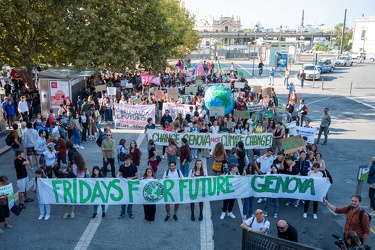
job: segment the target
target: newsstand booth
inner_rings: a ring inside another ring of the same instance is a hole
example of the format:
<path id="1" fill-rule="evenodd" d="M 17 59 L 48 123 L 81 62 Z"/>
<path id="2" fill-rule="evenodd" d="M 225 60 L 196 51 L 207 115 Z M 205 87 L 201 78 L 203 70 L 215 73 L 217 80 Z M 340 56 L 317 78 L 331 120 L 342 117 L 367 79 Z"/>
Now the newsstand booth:
<path id="1" fill-rule="evenodd" d="M 89 71 L 83 71 L 79 72 L 72 69 L 60 68 L 52 68 L 38 73 L 40 81 L 39 86 L 40 95 L 41 99 L 41 108 L 42 116 L 46 117 L 52 107 L 56 113 L 61 103 L 61 96 L 64 96 L 66 98 L 70 98 L 74 105 L 77 101 L 79 95 L 82 96 L 86 87 L 87 83 L 87 77 L 91 76 L 95 72 Z"/>

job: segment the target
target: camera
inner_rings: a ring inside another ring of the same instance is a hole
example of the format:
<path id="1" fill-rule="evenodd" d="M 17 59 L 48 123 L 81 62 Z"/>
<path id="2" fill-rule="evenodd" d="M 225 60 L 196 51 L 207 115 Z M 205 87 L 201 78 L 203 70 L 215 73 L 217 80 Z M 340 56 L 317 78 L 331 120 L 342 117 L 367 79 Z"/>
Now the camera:
<path id="1" fill-rule="evenodd" d="M 332 234 L 332 237 L 336 239 L 335 244 L 335 246 L 336 244 L 338 248 L 343 250 L 347 248 L 345 248 L 345 243 L 343 239 L 340 237 L 336 235 Z"/>

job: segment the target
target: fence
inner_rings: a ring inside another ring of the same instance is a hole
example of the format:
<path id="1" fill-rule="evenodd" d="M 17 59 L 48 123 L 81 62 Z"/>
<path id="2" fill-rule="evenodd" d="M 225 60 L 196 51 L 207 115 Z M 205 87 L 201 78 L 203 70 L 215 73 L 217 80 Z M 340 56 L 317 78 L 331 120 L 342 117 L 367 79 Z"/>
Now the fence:
<path id="1" fill-rule="evenodd" d="M 242 250 L 318 250 L 320 249 L 307 246 L 293 242 L 266 235 L 247 231 L 243 229 L 242 240 Z"/>

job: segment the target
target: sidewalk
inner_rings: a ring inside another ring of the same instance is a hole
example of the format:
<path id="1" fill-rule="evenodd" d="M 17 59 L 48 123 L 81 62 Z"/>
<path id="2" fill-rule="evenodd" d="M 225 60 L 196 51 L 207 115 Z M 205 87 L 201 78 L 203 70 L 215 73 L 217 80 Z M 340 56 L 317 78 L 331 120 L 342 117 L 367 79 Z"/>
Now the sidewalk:
<path id="1" fill-rule="evenodd" d="M 10 131 L 10 130 L 6 129 L 8 130 L 3 132 L 5 133 L 0 133 L 0 156 L 1 156 L 6 153 L 10 150 L 11 150 L 11 147 L 6 145 L 6 144 L 5 140 L 7 136 Z"/>

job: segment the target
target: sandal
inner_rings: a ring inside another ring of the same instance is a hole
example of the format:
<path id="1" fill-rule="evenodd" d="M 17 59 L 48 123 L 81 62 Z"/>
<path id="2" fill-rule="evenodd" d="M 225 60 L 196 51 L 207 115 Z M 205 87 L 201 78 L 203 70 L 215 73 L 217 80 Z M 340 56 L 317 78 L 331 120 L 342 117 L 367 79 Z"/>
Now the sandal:
<path id="1" fill-rule="evenodd" d="M 5 224 L 5 227 L 11 228 L 13 227 L 9 224 Z"/>
<path id="2" fill-rule="evenodd" d="M 33 202 L 35 200 L 28 198 L 27 199 L 23 201 L 26 203 L 29 202 Z"/>

